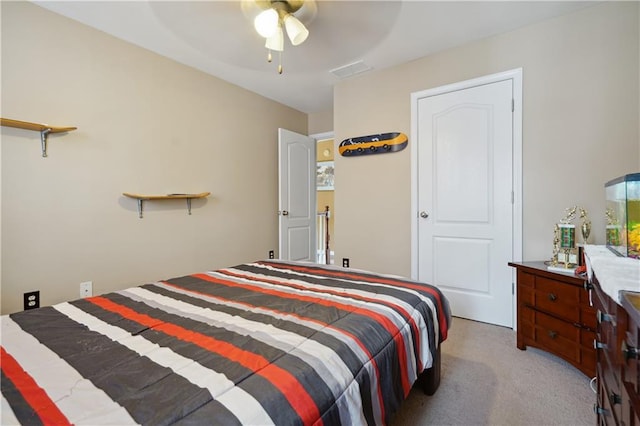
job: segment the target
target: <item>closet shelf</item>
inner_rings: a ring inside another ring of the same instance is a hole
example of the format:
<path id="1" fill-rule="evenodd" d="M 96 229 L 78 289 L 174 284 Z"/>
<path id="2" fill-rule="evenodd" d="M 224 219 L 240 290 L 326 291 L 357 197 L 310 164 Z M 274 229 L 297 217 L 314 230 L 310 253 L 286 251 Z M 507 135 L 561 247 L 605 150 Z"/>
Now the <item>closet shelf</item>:
<path id="1" fill-rule="evenodd" d="M 191 200 L 193 199 L 204 198 L 210 195 L 210 192 L 194 193 L 187 194 L 187 193 L 174 194 L 158 195 L 150 195 L 140 194 L 126 193 L 126 191 L 123 195 L 130 198 L 136 199 L 138 204 L 138 208 L 139 218 L 143 218 L 143 202 L 150 200 L 158 200 L 181 199 L 185 199 L 187 203 L 188 214 L 191 215 Z"/>
<path id="2" fill-rule="evenodd" d="M 0 126 L 11 127 L 40 132 L 41 138 L 42 157 L 47 157 L 47 136 L 51 133 L 63 133 L 75 130 L 78 128 L 67 126 L 69 127 L 52 126 L 45 124 L 21 121 L 12 119 L 0 118 Z"/>

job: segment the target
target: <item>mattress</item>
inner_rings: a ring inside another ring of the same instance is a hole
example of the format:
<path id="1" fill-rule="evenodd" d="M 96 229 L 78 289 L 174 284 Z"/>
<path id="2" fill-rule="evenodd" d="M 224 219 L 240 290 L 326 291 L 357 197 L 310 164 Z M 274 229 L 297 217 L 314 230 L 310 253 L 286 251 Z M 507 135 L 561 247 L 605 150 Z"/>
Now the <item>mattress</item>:
<path id="1" fill-rule="evenodd" d="M 306 263 L 271 261 L 261 261 L 160 281 L 97 296 L 1 316 L 2 424 L 154 424 L 288 425 L 307 424 L 387 424 L 399 407 L 419 375 L 432 364 L 440 343 L 446 339 L 451 318 L 447 300 L 437 287 L 396 277 Z"/>

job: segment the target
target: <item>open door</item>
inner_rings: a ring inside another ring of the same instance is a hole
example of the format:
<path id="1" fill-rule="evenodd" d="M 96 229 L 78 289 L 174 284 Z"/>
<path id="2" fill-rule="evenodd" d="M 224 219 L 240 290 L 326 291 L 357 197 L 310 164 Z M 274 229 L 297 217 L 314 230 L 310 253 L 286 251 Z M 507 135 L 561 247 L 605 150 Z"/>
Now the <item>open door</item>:
<path id="1" fill-rule="evenodd" d="M 316 232 L 315 228 L 316 220 L 316 143 L 313 138 L 284 129 L 278 129 L 279 168 L 279 258 L 283 260 L 306 261 L 316 262 Z"/>

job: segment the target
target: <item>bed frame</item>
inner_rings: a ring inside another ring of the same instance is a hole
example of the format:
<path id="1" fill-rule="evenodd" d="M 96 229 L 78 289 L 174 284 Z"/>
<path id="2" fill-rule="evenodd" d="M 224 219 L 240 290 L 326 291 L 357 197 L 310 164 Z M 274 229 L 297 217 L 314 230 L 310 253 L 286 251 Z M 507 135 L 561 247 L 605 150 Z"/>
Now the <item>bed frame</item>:
<path id="1" fill-rule="evenodd" d="M 441 346 L 439 345 L 437 349 L 436 355 L 434 358 L 432 367 L 423 371 L 420 375 L 418 379 L 422 387 L 422 389 L 425 394 L 430 396 L 435 394 L 435 393 L 439 387 L 441 374 Z"/>

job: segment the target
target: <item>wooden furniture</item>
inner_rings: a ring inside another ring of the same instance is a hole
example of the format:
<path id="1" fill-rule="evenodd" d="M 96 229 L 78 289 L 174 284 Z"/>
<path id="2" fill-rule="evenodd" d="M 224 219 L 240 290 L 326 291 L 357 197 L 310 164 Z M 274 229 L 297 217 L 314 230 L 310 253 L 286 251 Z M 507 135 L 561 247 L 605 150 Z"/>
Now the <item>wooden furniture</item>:
<path id="1" fill-rule="evenodd" d="M 596 357 L 593 345 L 596 324 L 595 311 L 590 305 L 589 294 L 585 289 L 585 280 L 572 274 L 550 271 L 543 262 L 529 262 L 515 263 L 508 263 L 517 269 L 517 347 L 522 350 L 529 346 L 538 348 L 558 356 L 570 363 L 589 377 L 595 376 L 596 368 Z"/>
<path id="2" fill-rule="evenodd" d="M 203 198 L 209 196 L 210 192 L 195 193 L 189 194 L 177 194 L 155 195 L 145 195 L 129 193 L 124 192 L 123 195 L 127 197 L 136 199 L 138 203 L 138 208 L 139 218 L 143 218 L 143 201 L 150 200 L 159 200 L 182 199 L 186 199 L 187 203 L 188 214 L 191 215 L 191 200 L 194 199 Z"/>
<path id="3" fill-rule="evenodd" d="M 594 407 L 598 420 L 598 425 L 619 425 L 636 426 L 640 425 L 640 349 L 640 293 L 621 291 L 620 305 L 601 289 L 596 277 L 593 278 L 594 306 L 597 310 L 597 324 L 596 339 L 593 344 L 597 349 L 597 403 Z"/>
<path id="4" fill-rule="evenodd" d="M 622 412 L 622 421 L 627 425 L 640 425 L 640 293 L 624 292 L 622 298 L 622 306 L 627 316 L 627 324 L 625 337 L 621 346 L 622 369 L 621 373 L 622 393 L 623 397 Z"/>
<path id="5" fill-rule="evenodd" d="M 72 131 L 78 129 L 75 127 L 66 127 L 52 126 L 45 124 L 21 121 L 12 119 L 0 118 L 0 125 L 7 127 L 11 127 L 40 132 L 41 138 L 42 157 L 47 157 L 47 137 L 49 133 L 62 133 Z"/>

